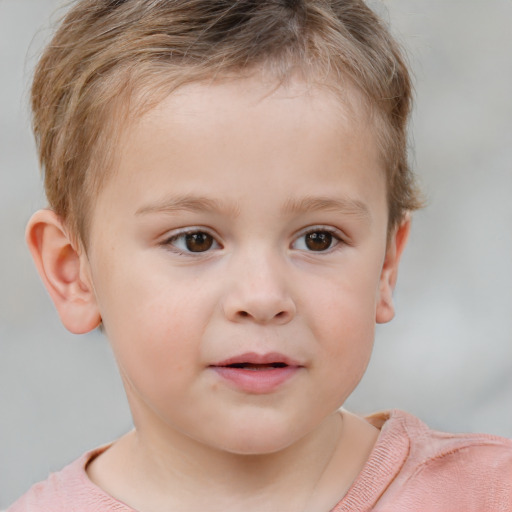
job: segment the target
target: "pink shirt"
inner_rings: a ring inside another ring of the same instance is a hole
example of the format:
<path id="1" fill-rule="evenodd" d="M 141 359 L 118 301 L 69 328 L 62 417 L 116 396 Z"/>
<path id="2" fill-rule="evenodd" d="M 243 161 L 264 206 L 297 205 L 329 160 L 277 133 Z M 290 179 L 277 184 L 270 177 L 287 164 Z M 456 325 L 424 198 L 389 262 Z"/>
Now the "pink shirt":
<path id="1" fill-rule="evenodd" d="M 362 512 L 366 511 L 391 512 L 491 512 L 512 512 L 512 440 L 481 434 L 454 435 L 431 430 L 415 417 L 401 411 L 373 415 L 367 419 L 382 431 L 364 468 L 343 499 L 334 508 L 332 512 Z M 88 462 L 107 448 L 103 447 L 86 454 L 57 473 L 52 474 L 46 481 L 36 484 L 19 500 L 9 508 L 7 512 L 133 512 L 131 508 L 105 493 L 88 479 L 85 469 Z"/>

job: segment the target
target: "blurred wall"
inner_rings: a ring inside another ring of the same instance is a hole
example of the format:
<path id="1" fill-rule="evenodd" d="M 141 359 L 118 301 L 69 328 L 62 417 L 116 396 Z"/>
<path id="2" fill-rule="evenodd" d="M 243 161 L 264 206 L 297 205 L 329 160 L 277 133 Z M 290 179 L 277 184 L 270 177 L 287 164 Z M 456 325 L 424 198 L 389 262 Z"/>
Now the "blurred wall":
<path id="1" fill-rule="evenodd" d="M 397 318 L 389 325 L 379 326 L 374 357 L 366 376 L 346 406 L 358 412 L 397 407 L 411 411 L 436 428 L 454 431 L 485 431 L 512 437 L 512 30 L 512 2 L 506 0 L 388 0 L 371 4 L 390 21 L 398 38 L 407 46 L 416 79 L 417 103 L 412 127 L 415 148 L 411 156 L 429 200 L 429 207 L 416 215 L 411 241 L 405 255 L 396 294 Z M 0 508 L 5 507 L 34 483 L 96 445 L 110 441 L 132 427 L 122 388 L 107 342 L 98 333 L 77 337 L 65 332 L 34 270 L 23 239 L 24 227 L 32 211 L 45 204 L 29 124 L 27 90 L 36 55 L 49 34 L 48 28 L 58 0 L 0 0 L 0 278 Z"/>

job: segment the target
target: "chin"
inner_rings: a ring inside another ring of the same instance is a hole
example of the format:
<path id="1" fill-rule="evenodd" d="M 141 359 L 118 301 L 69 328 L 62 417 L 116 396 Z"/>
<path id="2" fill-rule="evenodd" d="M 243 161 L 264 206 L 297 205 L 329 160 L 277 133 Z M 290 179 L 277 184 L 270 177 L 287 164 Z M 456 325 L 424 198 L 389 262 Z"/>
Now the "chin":
<path id="1" fill-rule="evenodd" d="M 239 426 L 231 430 L 228 438 L 226 435 L 218 436 L 215 443 L 220 450 L 230 453 L 240 455 L 262 455 L 276 453 L 284 450 L 295 443 L 307 433 L 305 432 L 301 434 L 287 425 L 263 424 L 254 422 L 253 424 Z M 228 429 L 224 430 L 227 434 Z"/>
<path id="2" fill-rule="evenodd" d="M 293 444 L 295 440 L 290 441 L 289 439 L 285 442 L 284 440 L 268 439 L 256 439 L 252 438 L 250 439 L 238 439 L 233 442 L 226 443 L 221 449 L 226 452 L 236 455 L 251 456 L 264 455 L 268 455 L 281 452 Z"/>

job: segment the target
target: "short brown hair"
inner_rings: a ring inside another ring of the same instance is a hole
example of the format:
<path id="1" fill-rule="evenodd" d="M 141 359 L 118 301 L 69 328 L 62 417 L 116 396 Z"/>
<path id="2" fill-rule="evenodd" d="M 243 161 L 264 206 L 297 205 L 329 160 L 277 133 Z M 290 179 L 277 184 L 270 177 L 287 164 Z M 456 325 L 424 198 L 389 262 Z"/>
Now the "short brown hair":
<path id="1" fill-rule="evenodd" d="M 418 208 L 421 202 L 407 158 L 407 124 L 411 106 L 411 81 L 401 50 L 381 20 L 360 0 L 77 0 L 65 16 L 37 66 L 32 88 L 33 125 L 44 175 L 46 193 L 50 206 L 67 224 L 71 232 L 86 245 L 88 223 L 94 199 L 108 173 L 122 114 L 131 114 L 143 104 L 186 83 L 218 77 L 239 76 L 263 67 L 281 81 L 295 74 L 329 82 L 343 91 L 343 82 L 357 89 L 373 112 L 386 169 L 390 228 L 400 222 L 406 212 Z"/>

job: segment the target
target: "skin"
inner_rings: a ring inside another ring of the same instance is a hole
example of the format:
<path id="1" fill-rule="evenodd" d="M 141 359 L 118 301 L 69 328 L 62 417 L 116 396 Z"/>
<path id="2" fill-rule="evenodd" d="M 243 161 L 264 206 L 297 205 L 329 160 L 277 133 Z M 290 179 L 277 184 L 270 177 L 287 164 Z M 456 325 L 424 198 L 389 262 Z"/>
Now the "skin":
<path id="1" fill-rule="evenodd" d="M 388 322 L 393 316 L 392 294 L 399 261 L 410 227 L 407 220 L 387 239 L 386 178 L 373 132 L 356 100 L 349 109 L 325 89 L 307 87 L 298 81 L 274 89 L 258 77 L 228 82 L 185 86 L 124 130 L 117 170 L 96 199 L 87 253 L 73 244 L 63 222 L 48 209 L 34 214 L 26 234 L 37 265 L 65 326 L 73 332 L 87 332 L 102 322 L 120 368 L 136 427 L 87 467 L 90 478 L 104 490 L 140 511 L 181 510 L 329 510 L 345 493 L 365 463 L 378 432 L 361 418 L 337 412 L 364 374 L 372 349 L 376 322 Z M 297 362 L 298 368 L 291 377 L 269 393 L 250 393 L 233 386 L 211 368 L 217 362 L 248 352 L 263 354 L 275 351 Z M 184 233 L 202 236 L 199 252 L 191 252 Z M 326 245 L 312 243 L 311 233 L 326 240 Z"/>

